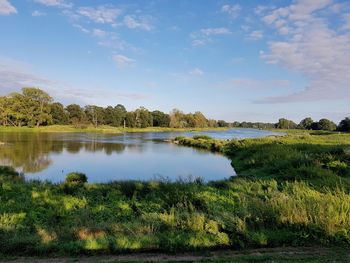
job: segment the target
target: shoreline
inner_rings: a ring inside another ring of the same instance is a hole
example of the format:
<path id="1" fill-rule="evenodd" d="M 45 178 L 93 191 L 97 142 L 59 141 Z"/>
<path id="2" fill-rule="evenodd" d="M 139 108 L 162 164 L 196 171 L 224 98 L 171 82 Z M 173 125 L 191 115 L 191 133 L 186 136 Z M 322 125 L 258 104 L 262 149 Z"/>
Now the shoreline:
<path id="1" fill-rule="evenodd" d="M 53 125 L 49 126 L 42 126 L 38 128 L 34 127 L 33 128 L 25 127 L 0 126 L 0 132 L 19 132 L 42 133 L 93 133 L 120 134 L 130 132 L 130 133 L 147 132 L 184 132 L 219 131 L 223 131 L 228 130 L 233 128 L 224 127 L 220 127 L 194 128 L 177 128 L 159 127 L 137 128 L 128 128 L 107 126 L 103 125 L 96 127 L 90 126 L 86 128 L 77 128 L 71 125 Z"/>

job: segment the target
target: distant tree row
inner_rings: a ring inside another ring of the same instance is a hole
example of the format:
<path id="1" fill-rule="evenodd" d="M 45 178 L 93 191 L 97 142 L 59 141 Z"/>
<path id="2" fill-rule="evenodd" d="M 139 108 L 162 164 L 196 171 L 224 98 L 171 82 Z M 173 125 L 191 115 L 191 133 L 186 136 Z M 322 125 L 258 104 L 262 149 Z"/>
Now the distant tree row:
<path id="1" fill-rule="evenodd" d="M 0 97 L 0 125 L 11 126 L 24 126 L 35 127 L 46 125 L 57 124 L 62 125 L 71 124 L 78 127 L 83 127 L 88 125 L 92 125 L 96 127 L 100 125 L 108 125 L 118 127 L 124 126 L 134 128 L 159 127 L 186 128 L 227 127 L 235 127 L 265 129 L 275 128 L 282 129 L 296 129 L 317 130 L 350 132 L 350 119 L 346 118 L 337 125 L 333 122 L 327 119 L 322 119 L 318 121 L 314 121 L 310 118 L 305 118 L 298 125 L 289 119 L 282 118 L 276 123 L 248 122 L 236 122 L 230 123 L 223 120 L 217 120 L 208 119 L 199 111 L 187 114 L 177 109 L 172 110 L 169 114 L 158 110 L 150 111 L 143 106 L 133 111 L 127 111 L 125 107 L 121 104 L 114 106 L 102 107 L 94 105 L 89 105 L 82 107 L 77 104 L 72 104 L 65 107 L 60 102 L 54 102 L 51 96 L 44 91 L 37 88 L 23 88 L 21 93 L 12 93 L 7 96 Z"/>
<path id="2" fill-rule="evenodd" d="M 296 129 L 315 130 L 334 131 L 338 130 L 336 131 L 350 132 L 350 119 L 348 118 L 343 119 L 338 125 L 336 124 L 332 121 L 324 118 L 319 120 L 320 121 L 315 121 L 311 118 L 309 117 L 304 119 L 298 124 L 297 124 L 290 120 L 282 118 L 275 124 L 276 128 L 285 129 Z"/>
<path id="3" fill-rule="evenodd" d="M 202 128 L 209 127 L 218 127 L 219 123 L 215 120 L 208 119 L 200 112 L 190 113 L 186 114 L 179 110 L 175 109 L 169 114 L 156 110 L 152 112 L 142 106 L 134 111 L 127 111 L 123 105 L 119 104 L 115 106 L 102 107 L 94 105 L 89 105 L 82 107 L 77 104 L 72 104 L 65 107 L 60 102 L 54 102 L 50 95 L 44 91 L 36 88 L 23 88 L 21 93 L 12 93 L 7 96 L 0 97 L 0 125 L 11 126 L 24 126 L 35 127 L 54 124 L 64 125 L 69 124 L 81 127 L 88 125 L 92 125 L 96 127 L 100 125 L 108 125 L 118 127 L 123 126 L 135 128 L 158 127 L 171 127 L 175 128 L 198 127 Z"/>

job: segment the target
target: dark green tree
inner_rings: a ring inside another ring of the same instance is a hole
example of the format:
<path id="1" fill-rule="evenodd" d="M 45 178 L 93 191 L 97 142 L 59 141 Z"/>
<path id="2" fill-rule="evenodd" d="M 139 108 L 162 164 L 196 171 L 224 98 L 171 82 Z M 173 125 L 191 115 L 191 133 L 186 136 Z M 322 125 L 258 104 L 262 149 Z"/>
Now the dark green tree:
<path id="1" fill-rule="evenodd" d="M 153 120 L 152 115 L 146 108 L 142 107 L 141 107 L 135 111 L 136 117 L 136 127 L 141 128 L 145 128 L 149 127 L 153 125 Z"/>
<path id="2" fill-rule="evenodd" d="M 336 130 L 337 126 L 335 123 L 329 120 L 324 118 L 324 119 L 319 120 L 318 125 L 319 125 L 319 129 L 322 130 L 328 131 L 332 131 Z"/>
<path id="3" fill-rule="evenodd" d="M 52 120 L 52 117 L 50 113 L 51 110 L 50 105 L 52 99 L 49 94 L 42 90 L 37 88 L 33 88 L 22 88 L 22 92 L 24 99 L 24 104 L 21 106 L 25 109 L 27 121 L 27 125 L 39 127 L 42 124 L 51 124 Z"/>
<path id="4" fill-rule="evenodd" d="M 223 120 L 219 120 L 217 121 L 218 127 L 228 127 L 229 125 L 230 124 Z"/>
<path id="5" fill-rule="evenodd" d="M 283 129 L 294 129 L 298 126 L 292 121 L 284 118 L 281 118 L 276 125 L 276 128 Z"/>
<path id="6" fill-rule="evenodd" d="M 68 124 L 69 120 L 68 114 L 65 110 L 63 105 L 61 103 L 57 102 L 56 102 L 52 104 L 51 103 L 51 107 L 52 123 L 54 124 L 63 125 Z"/>
<path id="7" fill-rule="evenodd" d="M 66 111 L 68 112 L 69 122 L 72 124 L 82 123 L 85 119 L 85 115 L 83 110 L 79 105 L 75 104 L 71 104 L 66 107 Z"/>
<path id="8" fill-rule="evenodd" d="M 339 123 L 339 124 L 337 128 L 338 131 L 346 132 L 350 132 L 350 118 L 348 117 L 344 119 Z"/>
<path id="9" fill-rule="evenodd" d="M 136 113 L 134 112 L 127 112 L 126 115 L 125 119 L 126 123 L 126 126 L 130 128 L 134 128 L 137 127 L 136 117 Z"/>
<path id="10" fill-rule="evenodd" d="M 99 125 L 103 124 L 104 110 L 103 108 L 95 105 L 87 105 L 86 107 L 85 105 L 85 110 L 84 110 L 87 120 L 91 123 L 96 127 Z"/>
<path id="11" fill-rule="evenodd" d="M 152 112 L 153 124 L 154 127 L 169 127 L 170 122 L 170 118 L 168 114 L 165 113 L 158 110 L 156 110 Z"/>
<path id="12" fill-rule="evenodd" d="M 314 121 L 313 122 L 312 118 L 308 117 L 304 119 L 299 123 L 298 128 L 301 129 L 310 130 L 312 125 Z"/>

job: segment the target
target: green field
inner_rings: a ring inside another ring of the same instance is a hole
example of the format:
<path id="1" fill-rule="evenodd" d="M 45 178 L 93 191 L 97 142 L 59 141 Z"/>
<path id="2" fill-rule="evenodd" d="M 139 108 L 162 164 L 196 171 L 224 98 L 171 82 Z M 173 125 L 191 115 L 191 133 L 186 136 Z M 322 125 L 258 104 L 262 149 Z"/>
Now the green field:
<path id="1" fill-rule="evenodd" d="M 345 251 L 339 262 L 348 256 L 350 238 L 350 134 L 300 131 L 292 131 L 288 136 L 226 141 L 215 140 L 202 136 L 191 138 L 177 138 L 175 142 L 180 145 L 196 147 L 221 152 L 230 158 L 238 176 L 229 180 L 204 183 L 199 180 L 192 182 L 187 181 L 169 182 L 164 181 L 140 182 L 114 182 L 106 184 L 95 184 L 70 182 L 59 184 L 36 182 L 25 182 L 23 177 L 9 168 L 0 168 L 0 251 L 3 256 L 78 255 L 84 254 L 91 255 L 106 253 L 126 253 L 138 251 L 156 251 L 161 252 L 198 251 L 221 248 L 237 250 L 251 248 L 322 246 L 336 246 L 341 251 Z M 252 259 L 246 262 L 271 262 L 266 258 L 255 258 L 251 255 Z M 327 257 L 320 254 L 319 260 L 315 261 L 311 258 L 306 262 L 320 262 Z M 269 258 L 277 257 L 275 262 L 284 262 L 276 255 Z M 297 261 L 300 254 L 292 255 Z"/>

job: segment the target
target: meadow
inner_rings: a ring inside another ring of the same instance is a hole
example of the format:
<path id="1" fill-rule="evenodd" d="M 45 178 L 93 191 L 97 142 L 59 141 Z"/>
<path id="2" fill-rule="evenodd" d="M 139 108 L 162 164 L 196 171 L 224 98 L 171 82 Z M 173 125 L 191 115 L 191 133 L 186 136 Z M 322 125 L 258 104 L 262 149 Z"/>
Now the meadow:
<path id="1" fill-rule="evenodd" d="M 230 158 L 238 176 L 225 180 L 208 182 L 184 180 L 175 182 L 163 181 L 135 181 L 113 182 L 102 184 L 91 184 L 79 173 L 68 176 L 66 182 L 59 184 L 53 184 L 49 182 L 25 181 L 24 176 L 8 167 L 0 167 L 0 253 L 7 256 L 12 255 L 69 255 L 117 253 L 148 251 L 169 252 L 197 251 L 222 248 L 238 249 L 279 247 L 290 246 L 302 247 L 312 245 L 343 247 L 348 252 L 350 240 L 350 134 L 327 132 L 289 131 L 288 136 L 226 141 L 212 139 L 206 136 L 199 136 L 192 138 L 177 137 L 174 142 L 180 145 L 196 147 L 223 153 Z"/>

